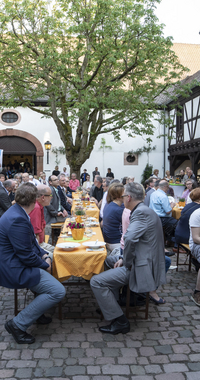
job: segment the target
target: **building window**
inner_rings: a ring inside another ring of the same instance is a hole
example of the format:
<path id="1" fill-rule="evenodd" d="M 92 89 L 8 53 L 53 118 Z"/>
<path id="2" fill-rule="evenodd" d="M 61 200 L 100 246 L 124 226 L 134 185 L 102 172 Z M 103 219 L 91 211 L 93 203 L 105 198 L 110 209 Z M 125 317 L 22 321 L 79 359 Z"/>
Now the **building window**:
<path id="1" fill-rule="evenodd" d="M 11 109 L 7 109 L 0 113 L 0 123 L 9 127 L 12 126 L 17 125 L 21 120 L 21 116 L 19 112 L 15 110 Z"/>
<path id="2" fill-rule="evenodd" d="M 3 122 L 7 123 L 11 124 L 9 123 L 13 123 L 17 122 L 18 118 L 18 115 L 16 113 L 12 112 L 5 112 L 1 115 L 3 116 L 1 117 Z"/>

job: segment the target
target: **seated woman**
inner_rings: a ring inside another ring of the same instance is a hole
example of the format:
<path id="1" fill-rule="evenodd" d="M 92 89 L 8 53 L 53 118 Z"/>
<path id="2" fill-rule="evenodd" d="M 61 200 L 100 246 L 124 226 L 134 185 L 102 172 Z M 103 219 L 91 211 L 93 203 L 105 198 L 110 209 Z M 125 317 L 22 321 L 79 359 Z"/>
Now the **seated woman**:
<path id="1" fill-rule="evenodd" d="M 107 244 L 106 245 L 108 250 L 111 251 L 116 248 L 120 247 L 120 243 L 122 232 L 122 214 L 124 209 L 122 196 L 124 191 L 124 186 L 120 183 L 114 183 L 109 186 L 108 190 L 107 199 L 107 203 L 104 208 L 103 219 L 103 233 L 104 239 Z"/>
<path id="2" fill-rule="evenodd" d="M 192 256 L 200 263 L 200 208 L 194 211 L 191 216 L 189 220 L 190 230 L 190 235 L 189 244 Z M 200 306 L 200 270 L 198 270 L 196 285 L 195 291 L 191 297 L 191 298 L 197 306 Z"/>
<path id="3" fill-rule="evenodd" d="M 171 179 L 172 181 L 172 176 L 170 175 L 170 171 L 168 170 L 167 169 L 166 174 L 164 178 L 165 180 L 169 182 Z"/>
<path id="4" fill-rule="evenodd" d="M 189 227 L 189 219 L 191 215 L 195 210 L 200 208 L 200 188 L 195 188 L 197 189 L 192 190 L 190 194 L 190 199 L 191 197 L 192 202 L 186 205 L 183 209 L 181 213 L 181 216 L 177 224 L 175 232 L 175 242 L 178 243 L 183 243 L 188 244 L 190 234 Z"/>
<path id="5" fill-rule="evenodd" d="M 191 179 L 189 179 L 185 182 L 186 188 L 183 193 L 182 196 L 183 199 L 184 197 L 187 202 L 188 195 L 189 197 L 191 191 L 197 187 L 197 185 L 195 181 Z"/>

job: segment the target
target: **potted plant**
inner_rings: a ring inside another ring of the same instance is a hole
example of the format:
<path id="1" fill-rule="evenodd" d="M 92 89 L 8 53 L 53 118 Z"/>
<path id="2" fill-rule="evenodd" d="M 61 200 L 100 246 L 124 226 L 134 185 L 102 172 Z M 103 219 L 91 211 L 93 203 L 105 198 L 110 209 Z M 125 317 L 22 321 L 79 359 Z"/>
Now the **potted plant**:
<path id="1" fill-rule="evenodd" d="M 179 206 L 184 207 L 185 207 L 185 198 L 179 198 Z"/>
<path id="2" fill-rule="evenodd" d="M 83 223 L 75 222 L 71 222 L 66 226 L 71 229 L 73 239 L 76 240 L 82 240 L 83 238 L 84 233 L 85 229 L 84 230 L 84 225 Z"/>
<path id="3" fill-rule="evenodd" d="M 76 216 L 76 221 L 77 223 L 81 223 L 82 222 L 82 218 L 81 218 L 84 214 L 85 216 L 85 212 L 83 208 L 79 206 L 75 208 L 74 213 Z"/>

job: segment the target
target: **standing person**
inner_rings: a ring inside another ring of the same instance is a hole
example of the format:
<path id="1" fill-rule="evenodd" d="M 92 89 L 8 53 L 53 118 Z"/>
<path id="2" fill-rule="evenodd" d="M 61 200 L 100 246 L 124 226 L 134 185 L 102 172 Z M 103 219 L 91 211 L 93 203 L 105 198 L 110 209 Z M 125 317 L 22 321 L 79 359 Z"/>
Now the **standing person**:
<path id="1" fill-rule="evenodd" d="M 14 318 L 6 322 L 5 329 L 11 334 L 18 344 L 29 344 L 34 343 L 35 338 L 31 335 L 25 331 L 36 321 L 42 324 L 51 323 L 51 318 L 43 315 L 44 312 L 52 307 L 60 301 L 65 296 L 65 288 L 50 274 L 51 268 L 51 260 L 45 251 L 39 247 L 28 215 L 34 209 L 37 195 L 37 189 L 34 185 L 27 183 L 19 187 L 16 192 L 15 198 L 16 204 L 11 207 L 3 216 L 0 220 L 0 233 L 1 237 L 0 242 L 0 285 L 12 289 L 20 289 L 27 288 L 36 293 L 37 297 Z"/>
<path id="2" fill-rule="evenodd" d="M 64 175 L 66 176 L 64 177 L 69 177 L 69 172 L 68 174 L 67 169 L 68 168 L 64 167 L 62 172 L 59 174 Z"/>
<path id="3" fill-rule="evenodd" d="M 87 179 L 87 176 L 90 174 L 87 173 L 87 169 L 84 169 L 84 172 L 82 173 L 80 178 L 81 180 L 82 186 Z"/>
<path id="4" fill-rule="evenodd" d="M 108 168 L 107 171 L 106 177 L 110 177 L 110 178 L 114 179 L 114 175 L 111 170 L 111 168 Z"/>
<path id="5" fill-rule="evenodd" d="M 23 173 L 22 176 L 22 183 L 26 183 L 29 182 L 29 174 L 27 173 Z"/>
<path id="6" fill-rule="evenodd" d="M 159 218 L 154 211 L 143 204 L 144 194 L 144 189 L 139 183 L 130 183 L 125 186 L 125 190 L 123 196 L 125 207 L 131 210 L 130 223 L 128 228 L 124 236 L 124 250 L 123 257 L 115 264 L 115 268 L 104 272 L 98 275 L 93 276 L 90 282 L 92 289 L 106 321 L 111 321 L 110 324 L 99 328 L 100 332 L 114 334 L 130 332 L 130 324 L 128 320 L 125 316 L 115 297 L 117 291 L 121 286 L 129 284 L 131 290 L 138 293 L 153 291 L 160 285 L 166 283 L 165 270 L 165 260 L 163 239 L 162 230 L 162 225 Z"/>
<path id="7" fill-rule="evenodd" d="M 59 167 L 57 166 L 55 166 L 55 168 L 52 173 L 52 175 L 57 176 L 60 174 Z"/>
<path id="8" fill-rule="evenodd" d="M 70 190 L 71 189 L 75 191 L 77 190 L 77 189 L 80 185 L 80 183 L 78 179 L 76 179 L 76 174 L 74 173 L 71 174 L 71 179 L 69 183 Z"/>
<path id="9" fill-rule="evenodd" d="M 96 175 L 100 176 L 100 172 L 98 171 L 98 167 L 95 167 L 95 169 L 92 173 L 93 177 L 93 183 L 95 178 Z"/>

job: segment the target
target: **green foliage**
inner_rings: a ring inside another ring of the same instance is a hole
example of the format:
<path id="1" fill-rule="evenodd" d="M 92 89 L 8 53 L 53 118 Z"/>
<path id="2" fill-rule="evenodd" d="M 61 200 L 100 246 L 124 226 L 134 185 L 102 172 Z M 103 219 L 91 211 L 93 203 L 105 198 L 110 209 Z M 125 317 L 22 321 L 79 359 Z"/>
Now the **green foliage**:
<path id="1" fill-rule="evenodd" d="M 112 146 L 106 145 L 106 141 L 105 138 L 101 138 L 101 145 L 99 149 L 103 149 L 103 152 L 105 149 L 109 149 L 112 150 Z"/>
<path id="2" fill-rule="evenodd" d="M 142 177 L 141 182 L 144 186 L 145 181 L 150 177 L 152 173 L 153 167 L 152 165 L 147 164 L 144 170 L 141 179 Z"/>
<path id="3" fill-rule="evenodd" d="M 51 151 L 56 155 L 56 157 L 55 161 L 56 165 L 60 165 L 59 164 L 61 160 L 61 159 L 58 158 L 59 153 L 60 154 L 63 154 L 64 156 L 65 152 L 65 148 L 61 146 L 62 147 L 52 147 Z"/>
<path id="4" fill-rule="evenodd" d="M 120 140 L 120 130 L 124 129 L 129 136 L 138 135 L 154 135 L 152 116 L 157 112 L 158 106 L 156 98 L 160 93 L 165 94 L 172 81 L 177 80 L 185 69 L 179 64 L 175 53 L 171 51 L 172 43 L 170 38 L 164 38 L 162 29 L 153 11 L 160 0 L 75 0 L 71 1 L 61 0 L 54 1 L 38 0 L 2 0 L 0 12 L 0 46 L 1 50 L 0 81 L 2 86 L 1 97 L 3 107 L 15 107 L 19 105 L 29 108 L 48 118 L 53 118 L 66 150 L 66 156 L 73 171 L 79 168 L 89 158 L 98 135 L 109 132 L 114 134 L 115 139 Z M 43 98 L 46 102 L 45 107 L 36 107 L 35 102 Z M 73 129 L 77 130 L 73 139 Z"/>
<path id="5" fill-rule="evenodd" d="M 148 146 L 143 146 L 142 148 L 138 148 L 138 149 L 134 151 L 132 150 L 127 153 L 130 155 L 142 155 L 140 154 L 145 153 L 149 154 L 152 151 L 156 149 L 156 146 L 151 147 L 150 145 Z"/>

